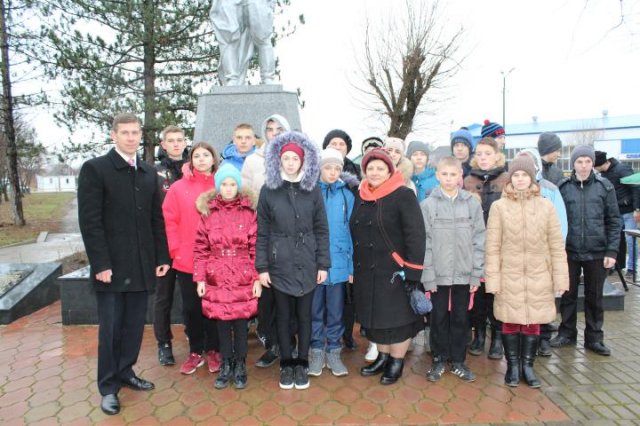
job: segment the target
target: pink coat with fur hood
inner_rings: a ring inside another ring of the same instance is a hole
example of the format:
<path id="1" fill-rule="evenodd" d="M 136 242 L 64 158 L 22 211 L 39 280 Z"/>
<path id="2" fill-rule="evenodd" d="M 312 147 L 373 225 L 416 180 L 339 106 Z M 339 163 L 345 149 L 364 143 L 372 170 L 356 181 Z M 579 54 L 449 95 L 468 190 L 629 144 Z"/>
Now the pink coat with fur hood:
<path id="1" fill-rule="evenodd" d="M 257 314 L 258 299 L 253 296 L 253 282 L 259 278 L 255 266 L 255 249 L 257 233 L 257 221 L 255 209 L 255 197 L 251 191 L 247 189 L 233 200 L 226 201 L 213 190 L 203 194 L 198 198 L 197 207 L 202 216 L 197 231 L 194 252 L 194 282 L 202 281 L 206 283 L 202 304 L 203 314 L 209 318 L 223 320 L 248 319 Z"/>

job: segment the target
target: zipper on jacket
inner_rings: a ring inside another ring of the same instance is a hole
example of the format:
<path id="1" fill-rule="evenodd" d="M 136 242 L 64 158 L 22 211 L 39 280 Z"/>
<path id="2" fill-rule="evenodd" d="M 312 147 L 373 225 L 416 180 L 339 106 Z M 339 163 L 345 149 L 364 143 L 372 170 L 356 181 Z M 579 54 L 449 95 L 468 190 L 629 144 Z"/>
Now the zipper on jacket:
<path id="1" fill-rule="evenodd" d="M 528 309 L 527 286 L 527 274 L 526 267 L 527 263 L 526 258 L 526 237 L 525 239 L 526 233 L 526 219 L 524 205 L 525 200 L 520 200 L 522 218 L 523 228 L 523 239 L 522 237 L 523 245 L 523 254 L 525 269 L 523 276 L 524 281 L 524 285 L 525 319 L 525 324 L 529 325 L 528 313 L 529 313 Z"/>

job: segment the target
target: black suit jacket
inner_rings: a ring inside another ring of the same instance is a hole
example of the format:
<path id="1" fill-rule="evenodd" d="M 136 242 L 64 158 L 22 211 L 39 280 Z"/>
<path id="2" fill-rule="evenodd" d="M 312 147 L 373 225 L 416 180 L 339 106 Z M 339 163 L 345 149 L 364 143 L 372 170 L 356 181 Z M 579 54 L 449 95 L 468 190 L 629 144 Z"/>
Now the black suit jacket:
<path id="1" fill-rule="evenodd" d="M 97 291 L 127 292 L 132 291 L 153 291 L 155 283 L 155 266 L 170 263 L 169 259 L 161 207 L 162 198 L 157 181 L 158 177 L 155 168 L 137 158 L 137 169 L 130 166 L 113 148 L 106 155 L 89 160 L 82 165 L 78 181 L 78 209 L 80 229 L 91 268 L 91 281 Z M 105 284 L 96 280 L 95 274 L 111 268 L 113 274 L 111 284 Z"/>

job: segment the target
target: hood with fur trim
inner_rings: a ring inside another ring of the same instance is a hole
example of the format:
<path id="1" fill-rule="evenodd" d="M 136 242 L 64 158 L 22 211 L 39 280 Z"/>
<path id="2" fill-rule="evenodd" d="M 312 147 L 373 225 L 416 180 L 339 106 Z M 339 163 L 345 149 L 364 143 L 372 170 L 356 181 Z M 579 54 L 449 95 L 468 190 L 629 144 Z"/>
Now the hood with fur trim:
<path id="1" fill-rule="evenodd" d="M 208 216 L 212 207 L 215 205 L 215 199 L 218 194 L 214 188 L 199 195 L 196 201 L 196 207 L 199 213 L 204 216 Z M 242 188 L 239 192 L 241 199 L 241 203 L 249 207 L 253 210 L 257 210 L 257 197 L 254 191 L 249 188 Z"/>
<path id="2" fill-rule="evenodd" d="M 293 143 L 301 147 L 304 152 L 304 160 L 301 170 L 304 174 L 300 183 L 301 190 L 309 191 L 313 190 L 318 181 L 320 169 L 319 168 L 319 148 L 303 133 L 293 131 L 280 134 L 270 143 L 265 147 L 265 164 L 266 174 L 265 185 L 270 189 L 277 189 L 283 185 L 283 179 L 281 173 L 281 166 L 280 151 L 285 144 Z"/>

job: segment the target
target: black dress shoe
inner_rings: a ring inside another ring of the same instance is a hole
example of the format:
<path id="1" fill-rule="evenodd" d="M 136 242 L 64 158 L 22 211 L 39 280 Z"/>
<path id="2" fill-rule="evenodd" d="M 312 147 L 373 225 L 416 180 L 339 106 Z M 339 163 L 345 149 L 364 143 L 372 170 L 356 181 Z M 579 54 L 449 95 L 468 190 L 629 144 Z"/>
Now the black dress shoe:
<path id="1" fill-rule="evenodd" d="M 571 339 L 565 336 L 559 334 L 554 337 L 554 338 L 550 340 L 550 346 L 555 348 L 567 346 L 576 344 L 576 340 L 575 339 Z"/>
<path id="2" fill-rule="evenodd" d="M 396 383 L 402 375 L 404 363 L 404 358 L 399 358 L 390 357 L 385 365 L 383 375 L 381 376 L 380 383 L 384 385 L 388 385 Z"/>
<path id="3" fill-rule="evenodd" d="M 108 415 L 115 415 L 119 413 L 120 409 L 120 403 L 117 394 L 110 394 L 102 396 L 101 408 L 104 413 Z"/>
<path id="4" fill-rule="evenodd" d="M 174 356 L 172 352 L 172 347 L 170 343 L 162 343 L 164 344 L 159 344 L 158 349 L 158 356 L 160 365 L 165 366 L 175 365 L 175 360 Z"/>
<path id="5" fill-rule="evenodd" d="M 366 377 L 376 375 L 384 372 L 386 364 L 390 358 L 390 354 L 388 353 L 379 352 L 378 356 L 374 362 L 368 365 L 361 368 L 360 371 L 361 375 Z"/>
<path id="6" fill-rule="evenodd" d="M 586 349 L 591 351 L 599 355 L 606 356 L 610 356 L 611 352 L 609 348 L 605 346 L 603 342 L 597 342 L 587 343 L 586 341 L 584 345 L 585 349 Z"/>
<path id="7" fill-rule="evenodd" d="M 277 346 L 273 346 L 265 351 L 261 357 L 256 361 L 255 365 L 260 368 L 266 368 L 272 365 L 278 360 L 279 356 L 279 350 Z"/>
<path id="8" fill-rule="evenodd" d="M 151 382 L 147 381 L 136 376 L 132 376 L 131 378 L 125 379 L 122 380 L 122 384 L 132 389 L 136 390 L 145 391 L 149 391 L 155 389 L 155 385 Z"/>

